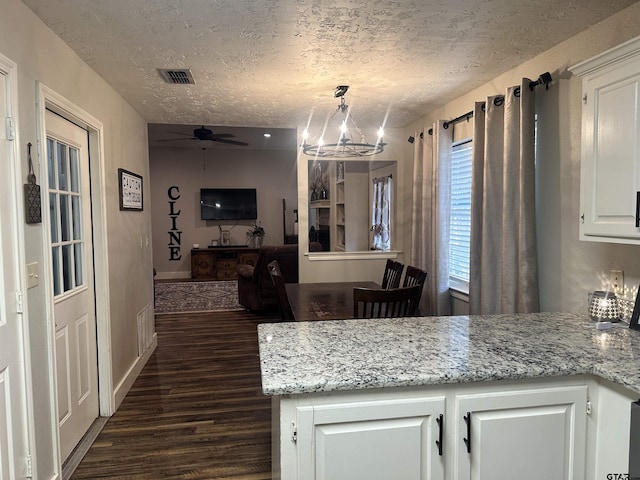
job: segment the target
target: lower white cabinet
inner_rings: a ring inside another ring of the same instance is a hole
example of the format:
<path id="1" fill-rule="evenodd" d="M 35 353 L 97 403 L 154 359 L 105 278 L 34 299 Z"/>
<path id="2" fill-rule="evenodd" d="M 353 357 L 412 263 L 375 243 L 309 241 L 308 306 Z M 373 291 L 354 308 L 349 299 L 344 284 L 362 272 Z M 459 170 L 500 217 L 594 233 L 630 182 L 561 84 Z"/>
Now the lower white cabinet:
<path id="1" fill-rule="evenodd" d="M 456 397 L 456 471 L 455 479 L 488 480 L 532 480 L 549 479 L 564 480 L 585 478 L 585 468 L 587 389 L 586 385 L 562 388 L 551 388 L 528 391 L 516 391 L 463 395 Z"/>
<path id="2" fill-rule="evenodd" d="M 444 479 L 444 465 L 437 442 L 442 427 L 436 421 L 444 411 L 445 402 L 444 397 L 400 399 L 298 407 L 298 433 L 297 438 L 299 478 L 313 480 L 347 479 L 352 480 L 383 480 L 398 479 L 437 480 Z"/>
<path id="3" fill-rule="evenodd" d="M 585 480 L 587 431 L 587 385 L 577 385 L 543 388 L 494 388 L 450 385 L 433 389 L 352 393 L 285 397 L 274 402 L 274 414 L 279 415 L 274 424 L 274 479 L 293 480 L 514 480 Z"/>

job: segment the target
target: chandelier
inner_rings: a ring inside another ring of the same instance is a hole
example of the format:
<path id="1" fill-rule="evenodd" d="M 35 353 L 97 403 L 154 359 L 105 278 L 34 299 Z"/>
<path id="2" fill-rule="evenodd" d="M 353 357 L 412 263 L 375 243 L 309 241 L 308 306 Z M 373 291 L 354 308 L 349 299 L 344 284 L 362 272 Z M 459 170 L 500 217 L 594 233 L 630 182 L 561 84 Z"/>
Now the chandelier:
<path id="1" fill-rule="evenodd" d="M 308 143 L 308 132 L 306 128 L 303 133 L 303 141 L 302 148 L 304 153 L 310 156 L 325 158 L 323 157 L 342 158 L 371 156 L 383 152 L 385 144 L 383 141 L 383 130 L 381 126 L 378 131 L 378 137 L 376 143 L 369 143 L 363 132 L 362 132 L 349 112 L 349 106 L 346 104 L 344 96 L 350 86 L 337 86 L 333 96 L 340 99 L 340 103 L 337 108 L 331 116 L 328 123 L 331 124 L 334 122 L 334 117 L 341 115 L 342 119 L 339 129 L 337 142 L 333 143 L 326 143 L 322 135 L 315 145 Z M 353 141 L 355 137 L 360 141 Z"/>

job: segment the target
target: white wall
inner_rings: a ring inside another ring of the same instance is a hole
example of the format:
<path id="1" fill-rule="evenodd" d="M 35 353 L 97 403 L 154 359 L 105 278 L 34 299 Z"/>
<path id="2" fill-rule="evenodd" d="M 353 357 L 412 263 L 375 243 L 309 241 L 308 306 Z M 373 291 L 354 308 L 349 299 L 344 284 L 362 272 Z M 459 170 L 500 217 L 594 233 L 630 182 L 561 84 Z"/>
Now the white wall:
<path id="1" fill-rule="evenodd" d="M 390 257 L 404 261 L 408 256 L 411 233 L 410 225 L 411 219 L 411 184 L 412 158 L 403 154 L 402 144 L 408 140 L 401 129 L 385 128 L 384 140 L 387 144 L 383 153 L 374 156 L 376 161 L 397 161 L 397 171 L 398 179 L 396 194 L 396 215 L 392 246 L 394 252 L 367 252 L 363 255 L 358 255 L 351 252 L 325 252 L 310 259 L 307 254 L 308 250 L 309 214 L 308 208 L 299 208 L 300 251 L 299 249 L 300 283 L 339 281 L 381 281 L 386 261 Z M 314 158 L 302 153 L 300 148 L 297 159 L 298 177 L 298 205 L 307 206 L 309 201 L 309 160 Z M 363 129 L 369 138 L 376 138 L 376 130 Z M 300 128 L 298 142 L 302 144 L 302 128 Z"/>
<path id="2" fill-rule="evenodd" d="M 296 187 L 296 146 L 292 145 L 290 150 L 256 150 L 244 148 L 203 150 L 195 148 L 150 148 L 152 215 L 154 243 L 153 252 L 153 264 L 157 271 L 158 278 L 190 278 L 190 250 L 195 243 L 206 249 L 213 239 L 218 239 L 220 234 L 217 222 L 200 220 L 200 188 L 257 188 L 258 220 L 265 229 L 264 245 L 284 244 L 282 199 L 286 200 L 287 218 L 287 234 L 293 234 L 293 209 L 297 208 Z M 174 213 L 181 212 L 176 219 L 176 225 L 181 233 L 181 260 L 170 260 L 169 244 L 170 240 L 168 232 L 173 228 L 169 204 L 168 189 L 172 186 L 178 186 L 180 197 L 174 205 Z M 232 244 L 246 244 L 246 233 L 253 221 L 223 222 L 221 227 L 230 231 Z"/>
<path id="3" fill-rule="evenodd" d="M 106 217 L 107 229 L 109 292 L 98 291 L 98 302 L 110 301 L 106 307 L 110 314 L 109 328 L 111 333 L 112 379 L 114 386 L 122 383 L 138 360 L 136 337 L 136 313 L 153 301 L 151 273 L 151 249 L 140 245 L 140 238 L 151 237 L 150 203 L 145 202 L 145 211 L 140 213 L 120 212 L 118 202 L 117 167 L 123 167 L 149 178 L 147 145 L 146 122 L 92 70 L 56 36 L 19 0 L 3 0 L 0 18 L 0 52 L 18 64 L 18 130 L 23 177 L 27 175 L 26 143 L 37 145 L 36 116 L 36 85 L 39 81 L 104 124 L 104 157 Z M 46 284 L 26 291 L 26 317 L 30 333 L 34 418 L 36 435 L 34 456 L 37 478 L 56 478 L 59 472 L 54 444 L 54 427 L 58 414 L 52 408 L 51 392 L 53 379 L 48 376 L 52 358 L 48 336 L 53 332 L 52 320 L 47 318 Z M 39 263 L 41 269 L 49 267 L 43 262 L 45 235 L 42 225 L 28 225 L 22 223 L 16 226 L 24 230 L 26 261 Z M 42 184 L 44 169 L 42 158 L 34 158 L 38 182 Z M 148 182 L 144 190 L 148 194 Z"/>
<path id="4" fill-rule="evenodd" d="M 640 34 L 640 2 L 630 7 L 482 86 L 432 112 L 406 129 L 407 136 L 432 124 L 435 119 L 451 119 L 472 110 L 474 102 L 483 100 L 489 95 L 503 93 L 507 86 L 519 84 L 521 76 L 536 79 L 541 72 L 550 71 L 555 81 L 548 91 L 540 87 L 536 89 L 539 118 L 539 147 L 537 168 L 539 272 L 541 307 L 542 311 L 586 311 L 586 292 L 605 287 L 611 269 L 624 269 L 626 286 L 636 287 L 640 278 L 640 246 L 585 242 L 578 241 L 581 114 L 581 80 L 572 77 L 567 68 Z M 412 155 L 407 145 L 404 156 Z"/>

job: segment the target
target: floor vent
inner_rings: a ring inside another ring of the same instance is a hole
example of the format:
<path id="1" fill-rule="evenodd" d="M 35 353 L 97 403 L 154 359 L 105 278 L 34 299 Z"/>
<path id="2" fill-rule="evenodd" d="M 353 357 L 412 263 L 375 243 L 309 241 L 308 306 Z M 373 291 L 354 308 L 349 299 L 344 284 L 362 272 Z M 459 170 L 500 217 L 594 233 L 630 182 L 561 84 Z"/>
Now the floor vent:
<path id="1" fill-rule="evenodd" d="M 189 69 L 158 69 L 160 76 L 164 79 L 166 83 L 173 84 L 195 84 L 195 81 L 191 72 Z"/>
<path id="2" fill-rule="evenodd" d="M 138 346 L 138 356 L 142 357 L 152 344 L 155 331 L 155 326 L 153 308 L 151 304 L 149 304 L 137 314 L 137 324 Z"/>

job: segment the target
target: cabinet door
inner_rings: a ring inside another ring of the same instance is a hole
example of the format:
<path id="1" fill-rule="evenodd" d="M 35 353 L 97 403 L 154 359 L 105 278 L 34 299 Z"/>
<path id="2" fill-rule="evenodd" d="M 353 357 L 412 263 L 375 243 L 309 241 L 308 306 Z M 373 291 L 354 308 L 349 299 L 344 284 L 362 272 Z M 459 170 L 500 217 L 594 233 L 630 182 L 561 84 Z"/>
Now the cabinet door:
<path id="1" fill-rule="evenodd" d="M 201 251 L 195 250 L 191 250 L 191 274 L 193 279 L 204 279 L 213 277 L 213 271 L 214 253 L 205 250 Z"/>
<path id="2" fill-rule="evenodd" d="M 603 241 L 603 237 L 608 237 L 609 241 L 625 243 L 640 243 L 640 229 L 636 224 L 637 195 L 640 189 L 640 67 L 636 61 L 619 64 L 586 78 L 583 83 L 583 117 L 581 186 L 582 208 L 580 233 L 583 240 Z"/>
<path id="3" fill-rule="evenodd" d="M 587 386 L 577 386 L 564 388 L 467 395 L 456 396 L 456 479 L 491 480 L 538 480 L 543 479 L 566 480 L 582 480 L 585 476 L 586 418 Z M 470 452 L 468 452 L 465 439 L 470 440 Z M 464 418 L 468 413 L 470 417 L 469 426 Z"/>
<path id="4" fill-rule="evenodd" d="M 360 480 L 387 480 L 392 479 L 413 480 L 444 479 L 444 459 L 439 454 L 436 442 L 439 438 L 439 428 L 435 417 L 444 413 L 444 397 L 429 398 L 407 399 L 350 403 L 298 408 L 298 478 L 308 480 L 334 480 L 339 479 Z"/>

